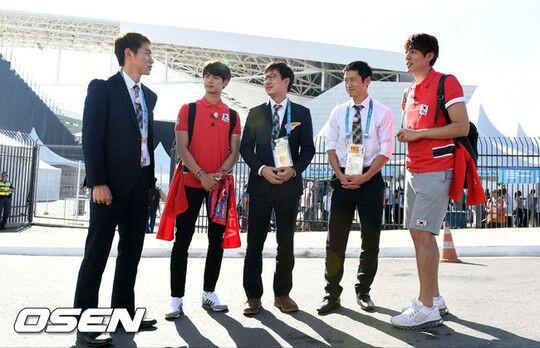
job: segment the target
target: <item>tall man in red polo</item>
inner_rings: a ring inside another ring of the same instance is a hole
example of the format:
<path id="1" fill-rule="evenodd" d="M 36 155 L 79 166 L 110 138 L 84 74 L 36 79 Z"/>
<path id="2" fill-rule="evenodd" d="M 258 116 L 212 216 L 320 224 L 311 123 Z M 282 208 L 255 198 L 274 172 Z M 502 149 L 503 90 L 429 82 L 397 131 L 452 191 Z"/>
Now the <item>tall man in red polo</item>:
<path id="1" fill-rule="evenodd" d="M 405 46 L 407 71 L 412 74 L 415 80 L 412 86 L 405 93 L 406 97 L 404 105 L 405 126 L 397 134 L 398 141 L 408 143 L 406 167 L 405 207 L 404 218 L 405 226 L 409 229 L 415 246 L 420 285 L 419 297 L 404 308 L 402 313 L 391 318 L 391 322 L 394 326 L 402 328 L 420 328 L 441 325 L 443 321 L 440 315 L 448 312 L 444 299 L 439 295 L 438 276 L 439 254 L 436 239 L 446 212 L 450 186 L 453 175 L 455 145 L 453 138 L 467 136 L 469 129 L 469 124 L 462 87 L 454 76 L 448 76 L 445 81 L 445 106 L 448 111 L 451 122 L 447 124 L 442 110 L 436 115 L 438 82 L 442 74 L 434 70 L 433 66 L 437 59 L 439 50 L 437 39 L 429 34 L 414 34 L 407 39 Z"/>
<path id="2" fill-rule="evenodd" d="M 215 61 L 206 64 L 203 68 L 204 97 L 193 104 L 186 104 L 181 107 L 176 128 L 177 149 L 184 166 L 183 179 L 188 206 L 186 211 L 176 217 L 176 234 L 171 256 L 170 270 L 171 274 L 171 296 L 170 309 L 165 315 L 167 319 L 174 319 L 183 315 L 183 298 L 185 291 L 188 252 L 203 199 L 206 203 L 208 215 L 208 250 L 205 267 L 202 300 L 202 306 L 213 311 L 224 311 L 228 309 L 220 300 L 215 291 L 223 256 L 223 237 L 225 226 L 211 221 L 209 205 L 212 191 L 218 188 L 220 182 L 231 170 L 238 158 L 240 137 L 240 120 L 236 116 L 234 123 L 231 114 L 236 112 L 221 101 L 221 93 L 230 81 L 231 75 L 230 69 L 223 62 Z M 196 107 L 192 133 L 189 132 L 189 108 Z"/>

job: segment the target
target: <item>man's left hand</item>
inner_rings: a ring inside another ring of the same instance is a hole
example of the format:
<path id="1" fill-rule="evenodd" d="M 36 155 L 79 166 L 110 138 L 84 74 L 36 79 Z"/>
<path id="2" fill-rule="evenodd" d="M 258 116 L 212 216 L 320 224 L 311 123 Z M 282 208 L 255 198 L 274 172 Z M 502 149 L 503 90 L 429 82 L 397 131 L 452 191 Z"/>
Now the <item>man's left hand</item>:
<path id="1" fill-rule="evenodd" d="M 285 168 L 281 168 L 277 169 L 277 175 L 282 181 L 283 182 L 287 181 L 292 177 L 294 176 L 295 172 L 292 167 L 283 167 Z"/>
<path id="2" fill-rule="evenodd" d="M 410 142 L 415 141 L 421 138 L 421 133 L 419 132 L 421 131 L 404 128 L 398 131 L 396 135 L 398 141 L 403 142 Z"/>
<path id="3" fill-rule="evenodd" d="M 349 180 L 344 184 L 342 184 L 342 187 L 346 189 L 357 189 L 364 183 L 370 179 L 364 174 L 360 174 L 362 175 L 358 175 L 350 176 L 353 178 Z"/>

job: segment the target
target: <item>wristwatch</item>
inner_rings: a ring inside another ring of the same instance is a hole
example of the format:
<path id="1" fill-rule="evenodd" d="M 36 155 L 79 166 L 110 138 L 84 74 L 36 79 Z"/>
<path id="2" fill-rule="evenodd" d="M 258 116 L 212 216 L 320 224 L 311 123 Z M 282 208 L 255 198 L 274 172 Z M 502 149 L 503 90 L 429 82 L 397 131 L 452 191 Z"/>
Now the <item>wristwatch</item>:
<path id="1" fill-rule="evenodd" d="M 202 169 L 200 169 L 195 175 L 196 177 L 200 179 L 205 173 L 206 172 Z"/>

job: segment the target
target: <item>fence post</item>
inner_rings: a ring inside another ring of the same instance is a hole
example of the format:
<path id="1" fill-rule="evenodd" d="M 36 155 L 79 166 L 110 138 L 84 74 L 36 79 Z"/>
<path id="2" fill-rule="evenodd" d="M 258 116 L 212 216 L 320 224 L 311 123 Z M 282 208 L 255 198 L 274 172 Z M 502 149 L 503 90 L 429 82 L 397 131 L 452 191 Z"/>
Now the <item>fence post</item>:
<path id="1" fill-rule="evenodd" d="M 38 145 L 34 145 L 32 149 L 32 162 L 30 180 L 30 189 L 28 195 L 27 203 L 28 209 L 28 223 L 32 225 L 33 221 L 35 203 L 37 175 L 39 159 L 38 160 L 39 154 L 39 149 Z"/>

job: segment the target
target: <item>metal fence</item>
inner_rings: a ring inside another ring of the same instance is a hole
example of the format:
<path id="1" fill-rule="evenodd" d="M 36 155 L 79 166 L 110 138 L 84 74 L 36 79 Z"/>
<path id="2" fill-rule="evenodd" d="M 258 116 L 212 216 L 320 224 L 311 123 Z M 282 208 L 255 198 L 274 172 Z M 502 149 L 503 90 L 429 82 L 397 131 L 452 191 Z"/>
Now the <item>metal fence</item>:
<path id="1" fill-rule="evenodd" d="M 7 171 L 9 180 L 15 188 L 11 198 L 11 213 L 6 226 L 9 229 L 16 229 L 31 224 L 33 217 L 32 203 L 35 190 L 34 186 L 37 158 L 37 149 L 30 138 L 26 134 L 4 130 L 0 130 L 0 171 Z"/>
<path id="2" fill-rule="evenodd" d="M 40 166 L 37 173 L 35 208 L 35 222 L 81 226 L 87 226 L 89 218 L 89 190 L 82 187 L 85 175 L 85 171 L 81 146 L 38 145 L 38 153 L 41 163 L 49 164 Z"/>
<path id="3" fill-rule="evenodd" d="M 524 227 L 539 226 L 539 204 L 536 193 L 540 188 L 540 138 L 480 138 L 478 145 L 479 154 L 478 171 L 485 189 L 491 197 L 493 191 L 499 191 L 506 209 L 500 209 L 499 214 L 505 214 L 500 218 L 501 224 L 488 224 L 485 206 L 467 207 L 465 203 L 465 194 L 460 202 L 449 202 L 447 219 L 453 228 L 482 227 Z M 81 188 L 85 173 L 81 146 L 53 146 L 48 148 L 58 155 L 73 162 L 68 165 L 52 165 L 61 170 L 58 199 L 37 199 L 35 213 L 37 219 L 42 222 L 51 221 L 64 224 L 87 225 L 89 214 L 88 204 L 89 192 Z M 326 230 L 328 225 L 328 214 L 324 206 L 324 197 L 327 193 L 332 173 L 327 157 L 323 137 L 315 140 L 316 153 L 310 165 L 303 174 L 305 182 L 313 181 L 312 201 L 299 210 L 297 218 L 297 229 L 305 231 Z M 388 186 L 385 197 L 383 219 L 383 229 L 400 229 L 403 225 L 403 191 L 404 185 L 406 144 L 395 142 L 393 157 L 382 170 L 383 178 Z M 247 218 L 242 207 L 243 195 L 249 174 L 249 167 L 240 159 L 233 169 L 235 180 L 237 202 L 241 228 L 246 228 Z M 197 232 L 205 232 L 207 225 L 206 207 L 202 206 L 196 228 Z M 42 181 L 38 186 L 37 197 L 44 197 L 39 192 L 45 189 Z M 353 229 L 359 229 L 359 221 L 356 215 Z M 177 157 L 173 149 L 173 156 Z"/>

